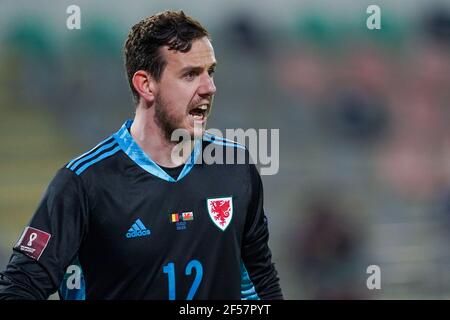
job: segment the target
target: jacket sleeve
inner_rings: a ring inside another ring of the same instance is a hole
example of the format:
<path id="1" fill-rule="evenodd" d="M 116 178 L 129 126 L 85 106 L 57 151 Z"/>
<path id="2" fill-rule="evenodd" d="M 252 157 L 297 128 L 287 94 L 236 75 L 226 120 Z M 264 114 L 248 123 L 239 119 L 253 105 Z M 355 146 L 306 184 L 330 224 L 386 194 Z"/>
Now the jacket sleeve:
<path id="1" fill-rule="evenodd" d="M 64 168 L 59 170 L 49 185 L 40 203 L 29 224 L 24 230 L 14 247 L 12 255 L 5 271 L 0 272 L 0 299 L 46 299 L 57 290 L 67 267 L 76 255 L 87 228 L 88 218 L 88 199 L 80 177 L 68 169 Z"/>
<path id="2" fill-rule="evenodd" d="M 267 219 L 264 213 L 263 204 L 263 188 L 261 178 L 254 164 L 250 164 L 251 196 L 251 200 L 245 226 L 245 230 L 242 247 L 243 268 L 242 273 L 247 276 L 247 282 L 253 285 L 256 297 L 260 299 L 284 299 L 280 288 L 278 275 L 272 260 L 272 255 L 268 243 L 269 235 Z M 247 290 L 247 299 L 249 296 L 248 292 L 254 291 L 248 289 L 242 292 L 244 297 Z"/>

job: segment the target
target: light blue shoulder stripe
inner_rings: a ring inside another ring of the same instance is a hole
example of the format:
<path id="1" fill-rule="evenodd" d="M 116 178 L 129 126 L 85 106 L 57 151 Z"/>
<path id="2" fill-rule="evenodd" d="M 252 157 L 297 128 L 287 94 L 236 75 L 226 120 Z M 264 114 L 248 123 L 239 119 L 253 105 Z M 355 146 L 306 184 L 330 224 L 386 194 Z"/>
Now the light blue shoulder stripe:
<path id="1" fill-rule="evenodd" d="M 104 159 L 105 158 L 110 156 L 114 154 L 120 150 L 120 146 L 115 147 L 115 148 L 108 152 L 106 152 L 100 155 L 100 156 L 85 164 L 78 169 L 77 169 L 75 173 L 78 175 L 79 175 L 90 166 Z"/>
<path id="2" fill-rule="evenodd" d="M 244 147 L 240 145 L 228 143 L 221 142 L 216 140 L 217 141 L 209 141 L 212 143 L 219 145 L 221 145 L 229 147 L 233 147 L 245 150 L 245 147 Z"/>
<path id="3" fill-rule="evenodd" d="M 229 139 L 216 135 L 213 134 L 206 131 L 205 130 L 204 136 L 210 137 L 222 142 L 226 142 L 238 145 L 245 147 L 245 146 L 233 140 Z"/>
<path id="4" fill-rule="evenodd" d="M 260 299 L 250 278 L 248 273 L 242 260 L 241 261 L 241 300 L 260 300 Z"/>
<path id="5" fill-rule="evenodd" d="M 215 144 L 225 146 L 239 148 L 244 150 L 247 148 L 246 147 L 242 145 L 232 141 L 233 140 L 224 139 L 220 137 L 212 135 L 208 133 L 205 133 L 204 136 L 204 140 Z"/>
<path id="6" fill-rule="evenodd" d="M 116 144 L 116 141 L 114 140 L 110 143 L 106 144 L 98 149 L 96 151 L 89 155 L 81 158 L 77 161 L 71 166 L 70 167 L 71 170 L 73 170 L 81 163 L 94 157 L 103 151 Z"/>
<path id="7" fill-rule="evenodd" d="M 80 159 L 88 154 L 93 150 L 112 138 L 112 136 L 109 137 L 99 143 L 93 148 L 79 156 L 75 158 L 68 163 L 66 167 L 67 168 L 71 167 L 74 162 Z"/>

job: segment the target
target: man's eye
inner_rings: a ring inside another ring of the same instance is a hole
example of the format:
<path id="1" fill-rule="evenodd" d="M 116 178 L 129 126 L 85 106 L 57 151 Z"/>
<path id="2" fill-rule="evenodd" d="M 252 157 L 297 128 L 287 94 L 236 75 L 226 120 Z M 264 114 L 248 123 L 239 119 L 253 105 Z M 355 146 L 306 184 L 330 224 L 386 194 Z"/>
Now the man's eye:
<path id="1" fill-rule="evenodd" d="M 210 69 L 208 72 L 211 77 L 215 72 L 215 69 Z"/>
<path id="2" fill-rule="evenodd" d="M 191 79 L 195 78 L 197 76 L 197 72 L 193 71 L 188 72 L 185 76 L 186 78 Z"/>

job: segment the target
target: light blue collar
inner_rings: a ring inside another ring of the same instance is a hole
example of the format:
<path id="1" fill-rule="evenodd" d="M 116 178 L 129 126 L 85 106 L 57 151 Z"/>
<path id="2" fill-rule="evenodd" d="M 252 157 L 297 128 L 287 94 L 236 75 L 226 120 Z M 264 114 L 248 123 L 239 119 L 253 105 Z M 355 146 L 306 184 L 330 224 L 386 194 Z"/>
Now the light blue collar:
<path id="1" fill-rule="evenodd" d="M 200 139 L 195 141 L 194 149 L 184 167 L 176 180 L 168 174 L 144 152 L 134 140 L 129 131 L 129 130 L 134 120 L 127 120 L 120 129 L 113 136 L 118 143 L 121 149 L 138 165 L 143 169 L 151 174 L 169 182 L 175 182 L 179 181 L 188 174 L 195 164 L 197 159 L 201 152 L 202 140 Z"/>

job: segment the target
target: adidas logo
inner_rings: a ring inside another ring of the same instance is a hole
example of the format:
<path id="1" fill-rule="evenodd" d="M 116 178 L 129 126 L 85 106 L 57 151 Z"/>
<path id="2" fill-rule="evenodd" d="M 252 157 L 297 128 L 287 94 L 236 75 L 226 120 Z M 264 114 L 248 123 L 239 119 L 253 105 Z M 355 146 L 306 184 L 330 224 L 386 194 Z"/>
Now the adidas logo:
<path id="1" fill-rule="evenodd" d="M 140 219 L 137 219 L 130 229 L 128 231 L 126 234 L 126 237 L 129 238 L 142 237 L 150 235 L 150 230 L 145 227 Z"/>

